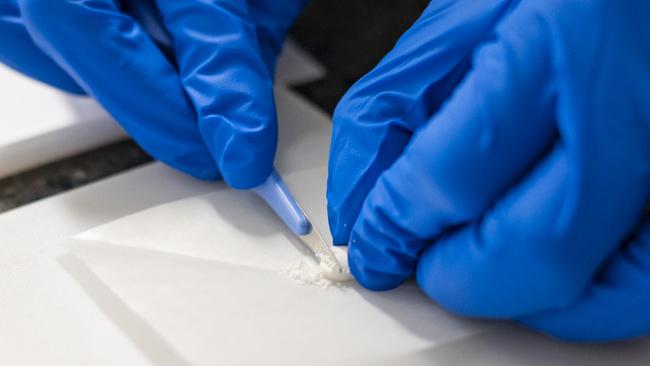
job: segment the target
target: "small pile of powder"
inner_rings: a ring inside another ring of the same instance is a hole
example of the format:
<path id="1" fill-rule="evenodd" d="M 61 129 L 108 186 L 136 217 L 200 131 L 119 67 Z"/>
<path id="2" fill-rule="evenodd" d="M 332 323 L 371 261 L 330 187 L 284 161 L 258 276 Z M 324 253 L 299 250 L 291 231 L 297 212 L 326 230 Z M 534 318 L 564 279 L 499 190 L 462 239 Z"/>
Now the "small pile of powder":
<path id="1" fill-rule="evenodd" d="M 347 250 L 343 247 L 333 247 L 332 250 L 342 268 L 342 272 L 334 271 L 326 266 L 322 261 L 320 265 L 308 259 L 303 259 L 288 267 L 283 271 L 286 276 L 302 285 L 314 286 L 323 288 L 327 288 L 331 286 L 343 286 L 347 282 L 352 280 L 347 260 Z"/>

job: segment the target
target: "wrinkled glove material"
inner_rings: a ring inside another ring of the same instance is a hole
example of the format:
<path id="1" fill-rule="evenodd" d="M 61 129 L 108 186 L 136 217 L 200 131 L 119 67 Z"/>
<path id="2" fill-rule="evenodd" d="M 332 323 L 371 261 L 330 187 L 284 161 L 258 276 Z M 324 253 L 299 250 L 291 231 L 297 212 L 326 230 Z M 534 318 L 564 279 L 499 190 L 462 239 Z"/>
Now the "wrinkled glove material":
<path id="1" fill-rule="evenodd" d="M 598 341 L 637 337 L 650 334 L 650 225 L 645 212 L 650 190 L 650 29 L 646 19 L 650 6 L 647 1 L 480 1 L 449 0 L 432 2 L 422 16 L 375 69 L 354 85 L 336 108 L 328 181 L 328 210 L 331 230 L 336 244 L 349 245 L 349 265 L 358 282 L 373 290 L 390 290 L 413 276 L 427 296 L 449 310 L 466 316 L 497 319 L 515 319 L 530 327 L 564 339 Z"/>
<path id="2" fill-rule="evenodd" d="M 305 4 L 306 0 L 192 1 L 157 0 L 136 1 L 99 0 L 95 1 L 1 0 L 0 5 L 0 61 L 36 79 L 72 93 L 89 95 L 95 98 L 149 154 L 175 168 L 199 178 L 209 180 L 224 178 L 234 188 L 251 188 L 265 180 L 271 172 L 277 141 L 277 122 L 272 90 L 275 62 L 288 28 Z"/>

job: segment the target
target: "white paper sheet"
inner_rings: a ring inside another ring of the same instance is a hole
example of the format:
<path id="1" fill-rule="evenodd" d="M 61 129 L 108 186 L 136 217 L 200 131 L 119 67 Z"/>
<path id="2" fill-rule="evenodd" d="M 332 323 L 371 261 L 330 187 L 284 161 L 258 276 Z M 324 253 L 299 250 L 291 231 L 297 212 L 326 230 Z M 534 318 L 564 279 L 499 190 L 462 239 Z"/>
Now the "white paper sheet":
<path id="1" fill-rule="evenodd" d="M 0 64 L 0 177 L 6 176 L 124 138 L 126 134 L 99 105 L 89 98 L 70 95 L 28 78 Z M 280 85 L 295 84 L 319 79 L 325 75 L 324 68 L 292 41 L 285 42 L 283 51 L 278 60 L 276 72 L 276 83 Z"/>
<path id="2" fill-rule="evenodd" d="M 327 365 L 372 362 L 413 352 L 484 330 L 487 324 L 455 318 L 438 308 L 411 283 L 393 292 L 371 293 L 358 286 L 325 289 L 297 284 L 282 271 L 306 256 L 299 243 L 265 204 L 252 193 L 232 190 L 220 184 L 213 193 L 165 204 L 115 221 L 78 235 L 67 247 L 129 307 L 192 365 L 235 364 L 263 364 L 286 365 L 300 364 Z M 331 129 L 329 120 L 291 93 L 279 93 L 280 146 L 276 165 L 297 199 L 322 233 L 331 241 L 327 228 L 325 210 L 326 167 Z"/>
<path id="3" fill-rule="evenodd" d="M 477 332 L 482 328 L 481 324 L 455 318 L 436 307 L 411 283 L 389 293 L 372 293 L 357 286 L 342 288 L 331 287 L 327 289 L 299 285 L 278 272 L 163 253 L 114 245 L 78 241 L 67 244 L 97 278 L 101 279 L 119 300 L 161 337 L 161 349 L 168 351 L 168 346 L 191 365 L 311 365 L 370 364 L 388 359 L 397 359 Z M 114 318 L 117 324 L 128 327 L 119 316 Z M 125 311 L 107 309 L 109 315 Z"/>

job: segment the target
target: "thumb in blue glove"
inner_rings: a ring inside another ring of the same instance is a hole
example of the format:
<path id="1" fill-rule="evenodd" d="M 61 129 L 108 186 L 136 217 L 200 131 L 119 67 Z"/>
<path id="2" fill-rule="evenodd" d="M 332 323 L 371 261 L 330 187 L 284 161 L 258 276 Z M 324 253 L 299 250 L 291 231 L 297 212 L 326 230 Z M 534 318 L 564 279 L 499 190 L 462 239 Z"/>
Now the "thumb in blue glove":
<path id="1" fill-rule="evenodd" d="M 334 124 L 328 182 L 328 217 L 335 244 L 346 244 L 349 240 L 351 229 L 365 198 L 381 173 L 399 157 L 415 131 L 432 115 L 438 111 L 469 69 L 472 50 L 491 35 L 493 27 L 510 5 L 502 0 L 475 1 L 471 0 L 445 0 L 432 2 L 412 28 L 403 35 L 392 52 L 387 55 L 378 66 L 354 85 L 339 103 L 334 114 Z"/>

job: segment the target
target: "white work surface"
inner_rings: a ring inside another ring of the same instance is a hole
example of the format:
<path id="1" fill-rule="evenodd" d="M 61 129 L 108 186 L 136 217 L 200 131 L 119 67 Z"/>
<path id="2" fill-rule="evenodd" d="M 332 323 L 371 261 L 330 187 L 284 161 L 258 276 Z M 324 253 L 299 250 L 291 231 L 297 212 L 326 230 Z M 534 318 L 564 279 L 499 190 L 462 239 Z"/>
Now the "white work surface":
<path id="1" fill-rule="evenodd" d="M 358 287 L 321 289 L 292 283 L 278 269 L 299 253 L 290 235 L 259 199 L 249 194 L 226 189 L 222 184 L 199 182 L 155 163 L 145 167 L 0 215 L 0 229 L 4 238 L 0 245 L 0 365 L 95 365 L 320 364 L 331 360 L 334 364 L 413 365 L 460 364 L 493 365 L 647 365 L 650 358 L 650 343 L 647 339 L 607 346 L 581 346 L 558 343 L 512 326 L 469 322 L 448 315 L 424 298 L 411 283 L 393 292 L 371 293 Z M 321 230 L 325 222 L 323 192 L 323 180 L 329 127 L 327 118 L 292 93 L 280 90 L 277 97 L 281 126 L 281 139 L 277 165 L 294 192 Z M 261 251 L 269 257 L 253 252 L 258 244 Z"/>
<path id="2" fill-rule="evenodd" d="M 5 66 L 0 63 L 0 178 L 46 163 L 115 141 L 126 136 L 123 130 L 99 105 L 89 98 L 70 95 L 28 78 Z M 277 63 L 276 74 L 276 83 L 285 85 L 306 82 L 318 79 L 325 75 L 324 68 L 292 41 L 287 41 Z"/>

